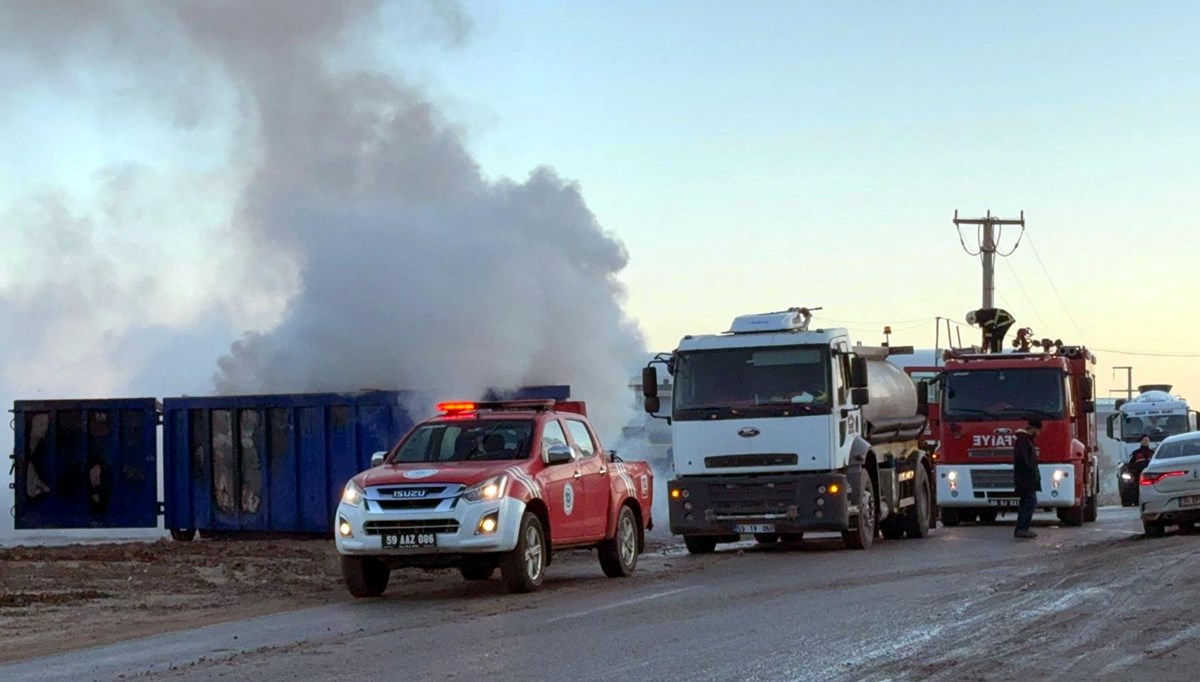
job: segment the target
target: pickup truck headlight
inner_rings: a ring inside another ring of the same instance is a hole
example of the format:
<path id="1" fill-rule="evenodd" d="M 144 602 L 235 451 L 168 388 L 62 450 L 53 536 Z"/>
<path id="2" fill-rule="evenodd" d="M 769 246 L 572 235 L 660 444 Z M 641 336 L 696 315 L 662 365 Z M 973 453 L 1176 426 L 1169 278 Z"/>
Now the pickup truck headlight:
<path id="1" fill-rule="evenodd" d="M 507 491 L 508 476 L 504 475 L 499 475 L 473 485 L 464 490 L 461 497 L 468 502 L 477 502 L 497 500 L 505 495 Z"/>
<path id="2" fill-rule="evenodd" d="M 352 506 L 356 506 L 360 505 L 363 498 L 363 490 L 351 479 L 344 488 L 341 500 L 344 503 Z"/>

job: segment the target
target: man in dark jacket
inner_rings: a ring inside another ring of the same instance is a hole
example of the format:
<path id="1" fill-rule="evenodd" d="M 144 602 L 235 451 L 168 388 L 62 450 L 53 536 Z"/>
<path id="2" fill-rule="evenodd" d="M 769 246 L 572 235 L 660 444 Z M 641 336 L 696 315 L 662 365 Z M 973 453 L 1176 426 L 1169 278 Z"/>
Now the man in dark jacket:
<path id="1" fill-rule="evenodd" d="M 1030 529 L 1033 514 L 1036 509 L 1037 494 L 1041 489 L 1041 485 L 1035 440 L 1042 427 L 1041 419 L 1034 418 L 1029 420 L 1026 428 L 1017 431 L 1013 450 L 1014 470 L 1014 488 L 1020 499 L 1014 537 L 1025 539 L 1036 538 L 1037 534 Z"/>
<path id="2" fill-rule="evenodd" d="M 1150 440 L 1148 436 L 1143 436 L 1140 443 L 1140 447 L 1131 454 L 1128 468 L 1129 472 L 1133 475 L 1135 480 L 1139 479 L 1141 473 L 1150 462 L 1154 454 L 1154 450 L 1150 445 Z"/>

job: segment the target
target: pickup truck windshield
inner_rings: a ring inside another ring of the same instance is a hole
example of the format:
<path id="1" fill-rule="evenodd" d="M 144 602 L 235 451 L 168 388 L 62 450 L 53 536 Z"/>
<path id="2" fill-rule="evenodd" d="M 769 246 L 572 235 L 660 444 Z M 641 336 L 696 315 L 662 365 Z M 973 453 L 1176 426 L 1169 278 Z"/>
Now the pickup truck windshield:
<path id="1" fill-rule="evenodd" d="M 451 422 L 432 423 L 420 426 L 411 432 L 395 452 L 390 462 L 397 463 L 508 460 L 522 460 L 529 457 L 534 423 L 530 420 L 456 420 Z"/>
<path id="2" fill-rule="evenodd" d="M 1187 414 L 1171 415 L 1140 416 L 1136 415 L 1123 417 L 1121 421 L 1121 437 L 1124 442 L 1138 442 L 1143 436 L 1147 436 L 1153 441 L 1160 441 L 1168 436 L 1189 432 L 1189 426 Z"/>
<path id="3" fill-rule="evenodd" d="M 1061 419 L 1064 414 L 1064 374 L 1054 370 L 1019 370 L 990 370 L 950 371 L 945 374 L 943 382 L 944 409 L 942 417 L 950 421 L 995 420 L 1018 420 L 1036 417 L 1047 419 Z"/>
<path id="4" fill-rule="evenodd" d="M 762 415 L 781 411 L 828 412 L 831 404 L 829 360 L 829 349 L 825 347 L 803 346 L 787 346 L 694 351 L 679 354 L 676 360 L 673 408 L 676 418 L 688 418 L 689 413 L 705 412 Z"/>

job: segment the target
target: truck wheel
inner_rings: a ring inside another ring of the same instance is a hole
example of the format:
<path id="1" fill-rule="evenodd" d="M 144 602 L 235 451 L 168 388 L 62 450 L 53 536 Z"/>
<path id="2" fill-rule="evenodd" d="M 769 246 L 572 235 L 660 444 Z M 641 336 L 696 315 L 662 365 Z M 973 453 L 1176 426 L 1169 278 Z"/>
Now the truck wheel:
<path id="1" fill-rule="evenodd" d="M 802 542 L 804 536 L 804 532 L 790 532 L 781 534 L 780 539 L 784 544 L 794 544 Z"/>
<path id="2" fill-rule="evenodd" d="M 854 529 L 842 533 L 844 545 L 848 548 L 862 550 L 869 549 L 873 544 L 877 530 L 877 513 L 872 482 L 869 473 L 864 470 L 860 476 L 858 508 L 859 512 L 854 519 Z"/>
<path id="3" fill-rule="evenodd" d="M 923 465 L 917 465 L 914 486 L 915 503 L 907 509 L 903 521 L 904 532 L 910 538 L 926 538 L 930 532 L 930 510 L 932 495 L 928 475 Z"/>
<path id="4" fill-rule="evenodd" d="M 1143 519 L 1143 523 L 1144 533 L 1147 538 L 1160 538 L 1165 536 L 1165 525 L 1160 521 L 1152 521 Z"/>
<path id="5" fill-rule="evenodd" d="M 638 525 L 633 511 L 627 505 L 622 507 L 618 519 L 614 538 L 603 541 L 598 550 L 600 563 L 603 571 L 609 578 L 627 577 L 633 573 L 637 564 L 639 552 Z"/>
<path id="6" fill-rule="evenodd" d="M 171 538 L 177 542 L 191 542 L 195 537 L 197 532 L 196 529 L 182 529 L 172 528 L 170 531 Z"/>
<path id="7" fill-rule="evenodd" d="M 894 515 L 891 515 L 879 523 L 881 533 L 884 538 L 890 540 L 894 540 L 903 539 L 905 532 L 905 520 Z"/>
<path id="8" fill-rule="evenodd" d="M 978 514 L 978 522 L 982 525 L 990 525 L 996 522 L 998 514 L 996 511 L 985 511 Z"/>
<path id="9" fill-rule="evenodd" d="M 960 524 L 961 518 L 958 510 L 943 508 L 940 512 L 941 521 L 944 527 L 955 527 Z"/>
<path id="10" fill-rule="evenodd" d="M 1096 522 L 1098 518 L 1098 503 L 1096 495 L 1092 495 L 1087 498 L 1085 505 L 1084 516 L 1084 522 Z"/>
<path id="11" fill-rule="evenodd" d="M 464 564 L 458 568 L 463 578 L 468 581 L 485 581 L 490 579 L 495 571 L 496 566 L 487 564 Z"/>
<path id="12" fill-rule="evenodd" d="M 689 553 L 695 555 L 699 555 L 712 553 L 715 549 L 717 542 L 716 538 L 709 536 L 684 536 L 685 545 Z"/>
<path id="13" fill-rule="evenodd" d="M 1060 521 L 1064 526 L 1071 527 L 1077 527 L 1082 525 L 1085 517 L 1084 512 L 1083 503 L 1072 507 L 1058 508 L 1057 515 Z"/>
<path id="14" fill-rule="evenodd" d="M 377 597 L 385 591 L 390 578 L 390 569 L 382 562 L 372 557 L 347 556 L 343 555 L 341 559 L 341 566 L 343 578 L 349 592 L 357 598 Z"/>
<path id="15" fill-rule="evenodd" d="M 502 558 L 500 566 L 502 577 L 509 591 L 515 593 L 523 593 L 530 592 L 540 587 L 543 579 L 546 562 L 547 547 L 541 522 L 534 514 L 526 512 L 522 518 L 518 534 L 518 541 L 516 547 Z"/>
<path id="16" fill-rule="evenodd" d="M 779 535 L 776 533 L 755 533 L 754 537 L 757 543 L 767 545 L 776 544 L 779 540 Z"/>

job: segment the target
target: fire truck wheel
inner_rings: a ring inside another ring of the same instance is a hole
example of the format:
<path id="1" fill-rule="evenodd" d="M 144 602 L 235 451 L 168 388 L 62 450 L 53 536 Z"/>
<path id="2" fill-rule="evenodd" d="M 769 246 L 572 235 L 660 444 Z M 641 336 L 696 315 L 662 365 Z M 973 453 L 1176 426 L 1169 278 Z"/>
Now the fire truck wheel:
<path id="1" fill-rule="evenodd" d="M 1082 526 L 1084 519 L 1084 507 L 1082 503 L 1080 505 L 1069 507 L 1062 507 L 1057 510 L 1057 515 L 1063 526 L 1072 527 Z"/>
<path id="2" fill-rule="evenodd" d="M 502 577 L 509 591 L 515 593 L 530 592 L 540 587 L 543 579 L 548 550 L 541 522 L 533 513 L 525 512 L 520 525 L 517 546 L 502 558 L 500 567 Z"/>
<path id="3" fill-rule="evenodd" d="M 490 579 L 495 572 L 496 566 L 488 564 L 465 564 L 459 567 L 460 572 L 465 581 L 485 581 Z"/>
<path id="4" fill-rule="evenodd" d="M 1160 538 L 1165 536 L 1165 525 L 1160 521 L 1143 520 L 1144 533 L 1147 538 Z"/>
<path id="5" fill-rule="evenodd" d="M 941 521 L 943 526 L 948 527 L 957 527 L 960 523 L 960 515 L 958 509 L 949 509 L 943 508 L 940 512 Z"/>
<path id="6" fill-rule="evenodd" d="M 854 528 L 842 533 L 844 545 L 848 548 L 862 550 L 869 549 L 873 544 L 877 530 L 877 510 L 872 481 L 868 472 L 864 469 L 860 475 L 859 496 L 858 503 L 859 513 L 853 519 Z"/>
<path id="7" fill-rule="evenodd" d="M 390 569 L 380 561 L 372 557 L 348 556 L 342 555 L 341 560 L 341 567 L 344 580 L 349 592 L 357 598 L 377 597 L 385 591 L 390 578 Z"/>
<path id="8" fill-rule="evenodd" d="M 614 538 L 602 542 L 598 551 L 601 567 L 606 576 L 612 578 L 627 577 L 633 573 L 637 564 L 639 552 L 638 524 L 635 515 L 629 506 L 623 506 L 619 515 Z"/>
<path id="9" fill-rule="evenodd" d="M 1085 503 L 1084 518 L 1084 522 L 1096 522 L 1098 518 L 1098 503 L 1096 495 L 1090 495 Z"/>
<path id="10" fill-rule="evenodd" d="M 989 511 L 980 512 L 978 516 L 978 522 L 982 525 L 989 525 L 995 523 L 999 512 L 993 510 Z"/>
<path id="11" fill-rule="evenodd" d="M 924 538 L 928 536 L 930 531 L 930 503 L 932 496 L 928 474 L 923 466 L 917 465 L 914 486 L 915 503 L 907 509 L 903 522 L 904 530 L 909 538 Z"/>
<path id="12" fill-rule="evenodd" d="M 715 549 L 717 542 L 716 538 L 709 536 L 684 536 L 684 542 L 689 553 L 695 555 L 699 555 L 712 553 Z"/>

